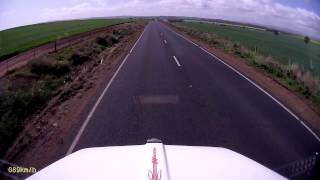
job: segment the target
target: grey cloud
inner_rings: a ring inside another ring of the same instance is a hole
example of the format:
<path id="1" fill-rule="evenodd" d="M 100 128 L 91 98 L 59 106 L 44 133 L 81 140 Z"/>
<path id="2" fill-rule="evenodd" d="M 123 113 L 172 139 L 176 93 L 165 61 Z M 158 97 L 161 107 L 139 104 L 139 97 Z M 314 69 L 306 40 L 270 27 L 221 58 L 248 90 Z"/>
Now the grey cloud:
<path id="1" fill-rule="evenodd" d="M 194 16 L 210 18 L 219 18 L 223 19 L 268 25 L 278 27 L 278 28 L 295 29 L 301 33 L 320 38 L 320 30 L 319 26 L 320 22 L 320 17 L 316 13 L 299 8 L 293 8 L 277 3 L 272 0 L 188 0 L 73 0 L 73 6 L 69 6 L 57 8 L 47 9 L 40 12 L 41 21 L 44 21 L 60 19 L 81 18 L 89 17 L 127 15 L 165 15 L 188 16 Z M 10 23 L 10 15 L 7 19 Z M 9 14 L 4 12 L 1 14 Z M 15 22 L 17 25 L 19 22 Z"/>

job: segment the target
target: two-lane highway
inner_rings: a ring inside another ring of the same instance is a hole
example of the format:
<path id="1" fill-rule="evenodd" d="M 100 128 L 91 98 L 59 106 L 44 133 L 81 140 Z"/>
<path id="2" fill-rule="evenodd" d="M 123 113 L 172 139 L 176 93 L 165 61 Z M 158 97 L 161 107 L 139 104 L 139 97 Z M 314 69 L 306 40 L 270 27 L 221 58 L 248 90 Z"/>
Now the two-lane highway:
<path id="1" fill-rule="evenodd" d="M 309 156 L 319 149 L 319 142 L 297 119 L 275 101 L 254 85 L 221 62 L 206 52 L 170 30 L 162 24 L 157 22 L 150 22 L 132 50 L 119 69 L 99 101 L 98 101 L 75 138 L 69 152 L 89 147 L 144 144 L 148 138 L 155 137 L 161 139 L 166 144 L 212 146 L 216 146 L 228 148 L 251 158 L 273 169 L 296 160 Z"/>

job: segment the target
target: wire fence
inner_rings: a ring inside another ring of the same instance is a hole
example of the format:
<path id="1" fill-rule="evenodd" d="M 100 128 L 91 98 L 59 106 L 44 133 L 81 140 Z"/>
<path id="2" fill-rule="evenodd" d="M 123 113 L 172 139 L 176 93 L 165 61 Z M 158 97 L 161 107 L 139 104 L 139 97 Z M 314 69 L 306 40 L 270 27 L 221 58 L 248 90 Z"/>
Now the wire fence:
<path id="1" fill-rule="evenodd" d="M 110 30 L 110 28 L 117 25 L 123 24 L 125 23 L 120 23 L 118 24 L 117 24 L 105 27 L 79 34 L 56 40 L 28 50 L 17 55 L 0 62 L 0 77 L 4 75 L 8 72 L 18 67 L 20 67 L 24 65 L 29 61 L 32 59 L 36 58 L 47 53 L 56 51 L 60 49 L 80 43 L 98 36 L 101 33 L 107 30 Z M 124 22 L 127 23 L 129 22 Z"/>

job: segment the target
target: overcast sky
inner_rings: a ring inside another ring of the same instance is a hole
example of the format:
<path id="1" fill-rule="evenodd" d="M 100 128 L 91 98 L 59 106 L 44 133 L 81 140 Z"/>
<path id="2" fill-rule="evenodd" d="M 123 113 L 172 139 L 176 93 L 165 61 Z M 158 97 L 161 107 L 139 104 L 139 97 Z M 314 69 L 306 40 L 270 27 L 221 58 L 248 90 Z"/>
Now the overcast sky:
<path id="1" fill-rule="evenodd" d="M 13 27 L 55 20 L 95 17 L 130 15 L 149 16 L 156 16 L 160 15 L 169 16 L 187 16 L 211 18 L 215 18 L 274 26 L 279 28 L 297 31 L 304 35 L 320 38 L 320 0 L 0 0 L 0 30 L 8 29 Z"/>

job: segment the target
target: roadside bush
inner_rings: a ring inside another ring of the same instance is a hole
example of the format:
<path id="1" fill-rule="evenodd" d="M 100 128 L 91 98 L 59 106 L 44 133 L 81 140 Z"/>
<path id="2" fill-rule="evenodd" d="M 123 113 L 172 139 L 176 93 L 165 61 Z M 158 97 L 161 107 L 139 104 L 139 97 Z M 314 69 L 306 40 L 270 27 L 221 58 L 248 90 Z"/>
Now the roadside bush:
<path id="1" fill-rule="evenodd" d="M 111 43 L 114 44 L 115 44 L 119 42 L 119 36 L 117 36 L 113 34 L 109 35 L 111 36 L 108 36 L 109 41 L 113 42 Z"/>
<path id="2" fill-rule="evenodd" d="M 80 65 L 90 60 L 90 54 L 87 52 L 82 51 L 78 51 L 74 53 L 73 53 L 70 59 L 70 60 L 72 64 L 73 65 L 75 66 Z"/>
<path id="3" fill-rule="evenodd" d="M 52 75 L 57 77 L 61 77 L 65 75 L 70 72 L 70 68 L 69 64 L 62 63 L 58 63 L 56 64 L 52 67 L 51 72 Z"/>
<path id="4" fill-rule="evenodd" d="M 100 36 L 96 38 L 96 43 L 102 46 L 107 47 L 109 46 L 109 43 L 106 39 L 106 38 Z"/>
<path id="5" fill-rule="evenodd" d="M 35 74 L 40 75 L 48 74 L 51 70 L 53 67 L 54 66 L 52 62 L 47 59 L 39 58 L 38 59 L 32 60 L 30 63 L 30 71 Z"/>
<path id="6" fill-rule="evenodd" d="M 30 64 L 30 72 L 37 75 L 51 75 L 56 77 L 60 77 L 70 72 L 70 68 L 68 64 L 62 63 L 54 63 L 52 59 L 51 61 L 48 59 L 34 59 Z"/>
<path id="7" fill-rule="evenodd" d="M 114 44 L 118 43 L 120 38 L 123 36 L 117 31 L 113 31 L 113 34 L 108 35 L 104 36 L 106 37 L 100 36 L 97 38 L 96 39 L 96 43 L 104 47 L 109 47 L 113 45 Z"/>
<path id="8" fill-rule="evenodd" d="M 65 50 L 53 55 L 53 58 L 58 61 L 61 62 L 68 62 L 68 61 L 70 58 L 72 54 L 72 49 L 70 48 L 65 48 L 67 49 L 63 49 Z"/>
<path id="9" fill-rule="evenodd" d="M 112 33 L 115 34 L 116 34 L 120 36 L 121 39 L 123 37 L 131 34 L 131 32 L 127 29 L 119 29 L 121 30 L 116 30 Z"/>
<path id="10" fill-rule="evenodd" d="M 8 75 L 12 74 L 16 72 L 16 69 L 12 69 L 8 71 L 7 70 L 6 75 Z"/>
<path id="11" fill-rule="evenodd" d="M 19 119 L 22 119 L 26 117 L 34 112 L 45 103 L 47 98 L 48 98 L 49 94 L 48 90 L 42 87 L 33 87 L 30 91 L 24 92 L 26 91 L 20 91 L 16 92 L 15 91 L 13 95 L 11 95 L 12 103 L 12 109 Z"/>
<path id="12" fill-rule="evenodd" d="M 313 96 L 312 100 L 314 100 L 312 101 L 318 105 L 320 105 L 320 92 L 317 92 L 319 93 L 315 96 Z"/>
<path id="13" fill-rule="evenodd" d="M 112 34 L 116 36 L 117 36 L 118 39 L 120 39 L 124 37 L 126 35 L 128 35 L 128 31 L 122 30 L 123 29 L 119 30 L 113 30 L 113 33 Z"/>
<path id="14" fill-rule="evenodd" d="M 233 43 L 233 48 L 236 49 L 240 48 L 240 44 L 238 43 Z"/>
<path id="15" fill-rule="evenodd" d="M 44 85 L 45 89 L 49 92 L 51 92 L 55 90 L 63 84 L 64 84 L 64 79 L 60 78 L 61 79 L 51 79 L 44 81 Z"/>
<path id="16" fill-rule="evenodd" d="M 201 33 L 200 36 L 200 38 L 205 40 L 209 42 L 210 41 L 213 39 L 212 35 L 208 33 Z"/>
<path id="17" fill-rule="evenodd" d="M 304 73 L 301 77 L 301 79 L 299 79 L 310 92 L 311 95 L 316 95 L 320 90 L 320 81 L 317 79 L 313 78 L 312 74 L 309 72 Z"/>
<path id="18" fill-rule="evenodd" d="M 303 73 L 301 68 L 297 65 L 299 64 L 288 64 L 290 65 L 286 66 L 286 72 L 287 76 L 295 80 L 298 79 L 300 79 Z"/>
<path id="19" fill-rule="evenodd" d="M 7 113 L 7 107 L 5 103 L 6 101 L 6 97 L 4 93 L 1 93 L 0 96 L 0 117 L 3 117 L 3 115 L 6 111 Z"/>
<path id="20" fill-rule="evenodd" d="M 104 46 L 100 46 L 95 43 L 94 42 L 91 46 L 92 50 L 92 53 L 96 55 L 100 54 L 106 47 Z"/>
<path id="21" fill-rule="evenodd" d="M 0 149 L 0 156 L 1 156 L 5 153 L 6 149 L 6 147 L 10 146 L 16 136 L 20 131 L 22 128 L 21 122 L 20 122 L 18 118 L 16 118 L 8 117 L 8 114 L 2 114 L 0 120 L 0 140 L 1 144 Z"/>
<path id="22" fill-rule="evenodd" d="M 274 60 L 270 56 L 266 58 L 264 58 L 261 56 L 257 56 L 256 63 L 255 65 L 260 68 L 280 79 L 284 82 L 290 87 L 296 91 L 299 92 L 307 98 L 309 98 L 312 96 L 317 96 L 317 95 L 320 91 L 320 81 L 312 75 L 312 73 L 308 71 L 304 71 L 301 67 L 296 64 L 284 65 L 282 65 Z"/>
<path id="23" fill-rule="evenodd" d="M 302 83 L 305 88 L 306 89 L 311 92 L 305 94 L 310 94 L 316 96 L 320 91 L 320 80 L 314 77 L 311 72 L 307 71 L 306 73 L 299 65 L 295 64 L 291 64 L 287 66 L 286 67 L 286 73 L 288 77 L 298 82 Z"/>
<path id="24" fill-rule="evenodd" d="M 47 101 L 49 96 L 49 92 L 45 88 L 41 87 L 35 87 L 26 92 L 21 90 L 12 92 L 6 92 L 6 98 L 1 100 L 0 105 L 2 110 L 0 115 L 0 140 L 1 144 L 0 149 L 0 154 L 3 154 L 8 146 L 13 142 L 15 137 L 21 130 L 23 126 L 24 119 L 28 116 L 39 110 Z M 1 106 L 5 106 L 4 110 Z"/>

